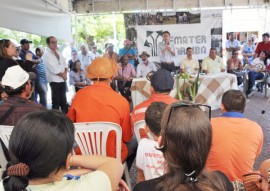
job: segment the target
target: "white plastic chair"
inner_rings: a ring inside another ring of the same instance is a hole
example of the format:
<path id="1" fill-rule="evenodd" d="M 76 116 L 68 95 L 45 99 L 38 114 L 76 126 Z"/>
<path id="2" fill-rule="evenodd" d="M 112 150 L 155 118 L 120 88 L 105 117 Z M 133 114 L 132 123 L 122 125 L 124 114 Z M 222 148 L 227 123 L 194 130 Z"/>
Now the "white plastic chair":
<path id="1" fill-rule="evenodd" d="M 13 129 L 13 126 L 0 125 L 0 137 L 6 147 L 7 148 L 8 148 L 10 136 Z M 5 170 L 6 165 L 8 161 L 7 161 L 2 148 L 0 145 L 0 158 L 1 172 L 2 172 L 4 168 Z"/>
<path id="2" fill-rule="evenodd" d="M 140 142 L 141 138 L 140 133 L 140 129 L 143 129 L 144 131 L 145 127 L 145 120 L 140 120 L 142 121 L 137 121 L 134 125 L 134 132 L 138 143 Z M 152 140 L 154 140 L 153 136 L 149 133 L 147 133 L 148 138 Z"/>
<path id="3" fill-rule="evenodd" d="M 107 156 L 106 149 L 106 145 L 109 132 L 114 131 L 115 131 L 116 135 L 116 157 L 120 162 L 121 160 L 121 152 L 122 134 L 122 130 L 120 126 L 118 124 L 109 122 L 85 122 L 81 123 L 74 123 L 75 129 L 75 139 L 83 155 L 100 155 Z M 127 184 L 131 190 L 131 185 L 129 172 L 127 167 L 126 162 L 122 165 L 124 165 L 124 173 Z"/>
<path id="4" fill-rule="evenodd" d="M 139 121 L 137 121 L 134 125 L 134 131 L 138 144 L 140 142 L 141 138 L 140 133 L 140 129 L 143 129 L 144 130 L 145 125 L 145 121 L 143 120 Z"/>
<path id="5" fill-rule="evenodd" d="M 8 148 L 10 136 L 14 126 L 0 125 L 0 137 L 6 147 Z"/>

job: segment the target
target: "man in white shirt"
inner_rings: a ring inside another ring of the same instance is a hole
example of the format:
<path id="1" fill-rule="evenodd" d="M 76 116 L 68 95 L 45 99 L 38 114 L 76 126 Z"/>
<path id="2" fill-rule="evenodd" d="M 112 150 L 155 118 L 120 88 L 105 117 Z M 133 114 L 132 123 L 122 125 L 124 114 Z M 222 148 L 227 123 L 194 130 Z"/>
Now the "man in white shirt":
<path id="1" fill-rule="evenodd" d="M 173 72 L 175 71 L 174 58 L 176 54 L 175 51 L 174 45 L 171 41 L 170 43 L 170 34 L 168 31 L 164 31 L 162 35 L 163 39 L 163 41 L 158 44 L 158 55 L 160 58 L 161 64 L 161 68 L 163 68 L 171 72 Z"/>
<path id="2" fill-rule="evenodd" d="M 229 38 L 226 42 L 227 60 L 228 59 L 230 59 L 232 55 L 232 51 L 234 50 L 237 51 L 235 50 L 240 50 L 240 42 L 238 40 L 234 39 L 234 33 L 232 32 L 229 33 Z"/>
<path id="3" fill-rule="evenodd" d="M 225 65 L 221 57 L 217 56 L 217 50 L 215 48 L 211 48 L 210 51 L 209 56 L 208 56 L 204 59 L 203 60 L 202 65 L 202 69 L 204 73 L 214 73 L 225 72 Z"/>
<path id="4" fill-rule="evenodd" d="M 140 56 L 140 57 L 142 61 L 138 64 L 137 69 L 136 77 L 138 78 L 142 77 L 146 77 L 147 74 L 152 71 L 157 71 L 157 69 L 154 63 L 149 61 L 148 58 L 151 56 L 145 51 L 143 51 Z"/>
<path id="5" fill-rule="evenodd" d="M 101 56 L 97 51 L 97 46 L 95 45 L 92 46 L 92 51 L 90 53 L 93 59 L 98 58 L 96 57 L 101 57 Z"/>
<path id="6" fill-rule="evenodd" d="M 186 53 L 187 57 L 181 60 L 180 63 L 180 68 L 182 73 L 194 74 L 198 72 L 200 67 L 199 64 L 198 60 L 192 58 L 193 51 L 191 47 L 189 47 L 186 49 Z"/>
<path id="7" fill-rule="evenodd" d="M 86 71 L 87 66 L 91 64 L 92 60 L 94 59 L 91 54 L 87 49 L 86 45 L 82 44 L 80 47 L 81 52 L 79 53 L 78 58 L 80 60 L 82 69 Z"/>
<path id="8" fill-rule="evenodd" d="M 62 112 L 67 113 L 68 109 L 67 105 L 66 92 L 66 85 L 65 81 L 67 80 L 67 74 L 68 68 L 64 58 L 59 50 L 58 51 L 57 44 L 57 40 L 55 37 L 51 36 L 46 39 L 46 41 L 48 48 L 44 54 L 43 56 L 43 60 L 46 68 L 46 76 L 51 88 L 52 102 L 52 109 L 54 109 L 59 110 L 59 106 L 61 108 Z"/>

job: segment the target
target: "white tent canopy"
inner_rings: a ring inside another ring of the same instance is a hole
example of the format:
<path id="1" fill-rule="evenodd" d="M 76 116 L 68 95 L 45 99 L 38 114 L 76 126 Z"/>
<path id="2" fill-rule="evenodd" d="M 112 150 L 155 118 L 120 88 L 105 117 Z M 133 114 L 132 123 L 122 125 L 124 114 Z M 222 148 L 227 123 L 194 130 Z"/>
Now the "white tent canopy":
<path id="1" fill-rule="evenodd" d="M 25 32 L 39 35 L 47 37 L 50 36 L 54 36 L 59 39 L 67 41 L 72 41 L 71 25 L 71 21 L 69 13 L 65 13 L 58 8 L 52 6 L 44 0 L 0 0 L 0 26 L 6 28 Z"/>

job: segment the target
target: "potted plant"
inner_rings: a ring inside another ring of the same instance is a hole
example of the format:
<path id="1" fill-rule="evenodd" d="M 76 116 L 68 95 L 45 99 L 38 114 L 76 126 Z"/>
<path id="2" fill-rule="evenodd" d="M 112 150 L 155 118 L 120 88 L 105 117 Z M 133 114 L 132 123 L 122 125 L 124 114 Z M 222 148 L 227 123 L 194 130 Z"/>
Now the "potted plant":
<path id="1" fill-rule="evenodd" d="M 177 96 L 176 94 L 177 99 L 182 100 L 186 100 L 195 101 L 196 96 L 200 85 L 201 84 L 201 80 L 199 76 L 199 72 L 198 72 L 195 79 L 190 77 L 187 73 L 177 74 L 176 76 L 176 80 Z M 183 84 L 181 87 L 180 80 L 178 79 L 183 79 Z"/>

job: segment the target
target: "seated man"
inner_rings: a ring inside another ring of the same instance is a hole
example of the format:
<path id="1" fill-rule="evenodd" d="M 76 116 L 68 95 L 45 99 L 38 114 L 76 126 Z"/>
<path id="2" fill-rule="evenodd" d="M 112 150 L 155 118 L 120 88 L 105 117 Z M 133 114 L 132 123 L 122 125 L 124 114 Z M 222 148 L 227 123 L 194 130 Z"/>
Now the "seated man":
<path id="1" fill-rule="evenodd" d="M 255 80 L 263 79 L 264 77 L 264 73 L 262 73 L 266 71 L 266 69 L 267 61 L 269 56 L 267 52 L 265 51 L 261 51 L 260 55 L 252 61 L 250 66 L 249 67 L 250 71 L 248 73 L 248 89 L 246 93 L 247 97 L 250 97 L 252 94 L 252 92 L 255 88 Z M 258 91 L 260 91 L 260 87 L 258 85 Z"/>
<path id="2" fill-rule="evenodd" d="M 20 119 L 24 116 L 30 113 L 45 110 L 45 109 L 42 105 L 32 101 L 28 100 L 31 96 L 33 89 L 31 82 L 37 76 L 33 73 L 28 73 L 22 69 L 19 65 L 8 67 L 2 79 L 2 84 L 0 84 L 0 89 L 2 89 L 0 92 L 3 100 L 0 104 L 0 125 L 7 125 L 14 126 L 17 122 Z M 3 151 L 7 160 L 11 160 L 10 159 L 7 148 L 2 143 L 0 140 L 2 147 Z"/>
<path id="3" fill-rule="evenodd" d="M 235 74 L 237 77 L 237 82 L 238 86 L 242 84 L 243 82 L 242 74 L 243 66 L 239 58 L 238 59 L 239 51 L 235 50 L 233 50 L 232 52 L 232 56 L 229 60 L 228 58 L 227 65 L 227 72 L 233 74 Z"/>
<path id="4" fill-rule="evenodd" d="M 120 60 L 120 63 L 117 75 L 115 78 L 117 81 L 117 83 L 118 89 L 122 96 L 124 96 L 130 103 L 131 101 L 131 95 L 130 88 L 132 83 L 132 79 L 136 76 L 136 72 L 133 66 L 129 63 L 129 59 L 127 55 L 123 55 Z"/>
<path id="5" fill-rule="evenodd" d="M 146 77 L 147 74 L 152 71 L 157 71 L 157 69 L 154 63 L 149 61 L 148 62 L 148 58 L 151 56 L 145 51 L 143 51 L 140 56 L 140 57 L 142 60 L 142 62 L 138 64 L 137 68 L 137 72 L 136 77 L 138 78 L 142 77 Z"/>
<path id="6" fill-rule="evenodd" d="M 217 50 L 215 48 L 211 48 L 210 51 L 209 56 L 204 59 L 203 60 L 202 65 L 202 69 L 204 73 L 214 73 L 225 72 L 225 66 L 223 61 L 221 57 L 217 56 Z"/>
<path id="7" fill-rule="evenodd" d="M 150 89 L 151 95 L 149 99 L 141 103 L 134 108 L 132 114 L 131 118 L 132 122 L 132 127 L 137 122 L 141 120 L 144 120 L 145 116 L 145 112 L 149 105 L 153 102 L 164 102 L 168 104 L 172 103 L 178 100 L 169 96 L 170 93 L 173 88 L 174 84 L 174 80 L 169 71 L 161 68 L 156 72 L 153 75 L 150 80 L 151 81 L 151 85 Z M 140 133 L 142 138 L 143 137 L 147 137 L 147 136 L 144 131 Z"/>
<path id="8" fill-rule="evenodd" d="M 181 72 L 184 73 L 193 74 L 198 73 L 200 67 L 199 64 L 198 60 L 192 58 L 192 55 L 193 51 L 191 47 L 189 47 L 186 49 L 186 53 L 187 57 L 181 60 L 180 65 Z"/>
<path id="9" fill-rule="evenodd" d="M 145 113 L 145 120 L 146 124 L 145 127 L 145 131 L 150 133 L 154 139 L 155 140 L 152 140 L 145 138 L 140 141 L 138 147 L 136 159 L 137 173 L 137 182 L 141 182 L 142 181 L 151 179 L 156 178 L 163 175 L 165 170 L 164 169 L 164 162 L 163 153 L 155 148 L 159 147 L 158 146 L 158 142 L 157 142 L 160 135 L 161 128 L 160 124 L 161 122 L 162 116 L 167 106 L 168 105 L 163 102 L 153 102 L 147 109 Z"/>
<path id="10" fill-rule="evenodd" d="M 221 107 L 222 115 L 219 117 L 211 119 L 212 129 L 212 144 L 210 152 L 208 158 L 207 162 L 206 167 L 213 171 L 220 171 L 224 173 L 231 181 L 238 180 L 242 181 L 242 175 L 253 172 L 253 166 L 256 159 L 259 155 L 262 149 L 263 141 L 263 133 L 261 127 L 255 122 L 248 119 L 244 117 L 243 113 L 245 108 L 246 102 L 246 97 L 241 91 L 237 90 L 229 90 L 223 94 Z"/>
<path id="11" fill-rule="evenodd" d="M 0 125 L 9 125 L 13 126 L 20 118 L 29 113 L 39 111 L 46 110 L 42 105 L 29 100 L 27 99 L 31 97 L 32 91 L 33 91 L 31 81 L 36 77 L 35 74 L 31 73 L 30 74 L 26 72 L 18 65 L 14 66 L 8 68 L 5 73 L 2 79 L 2 83 L 3 89 L 8 96 L 0 105 Z"/>
<path id="12" fill-rule="evenodd" d="M 116 74 L 118 67 L 116 64 L 112 64 L 107 58 L 97 57 L 91 64 L 87 69 L 87 76 L 92 82 L 93 80 L 93 85 L 84 88 L 77 92 L 73 100 L 67 115 L 70 118 L 72 122 L 87 122 L 104 121 L 113 122 L 120 125 L 122 129 L 122 144 L 121 157 L 123 162 L 129 153 L 131 154 L 133 151 L 132 147 L 129 152 L 128 149 L 127 143 L 131 141 L 132 136 L 132 132 L 130 126 L 130 108 L 128 102 L 119 94 L 112 90 L 110 83 L 114 75 Z M 107 155 L 111 157 L 116 157 L 115 138 L 115 134 L 110 132 L 107 147 Z"/>

